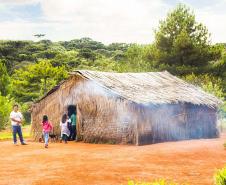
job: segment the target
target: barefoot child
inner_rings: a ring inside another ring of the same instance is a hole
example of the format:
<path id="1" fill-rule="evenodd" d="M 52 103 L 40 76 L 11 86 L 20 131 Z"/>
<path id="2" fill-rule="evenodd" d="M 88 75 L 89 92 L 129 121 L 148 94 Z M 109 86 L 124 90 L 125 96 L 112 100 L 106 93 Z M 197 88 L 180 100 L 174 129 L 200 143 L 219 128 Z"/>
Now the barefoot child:
<path id="1" fill-rule="evenodd" d="M 68 123 L 71 121 L 67 119 L 69 118 L 68 117 L 65 113 L 62 117 L 62 119 L 60 123 L 61 131 L 61 137 L 62 139 L 65 143 L 66 144 L 68 140 L 68 138 L 70 134 L 70 132 L 68 128 Z"/>
<path id="2" fill-rule="evenodd" d="M 41 124 L 43 128 L 43 133 L 45 144 L 45 148 L 48 148 L 49 134 L 51 131 L 53 127 L 52 124 L 48 121 L 48 117 L 49 116 L 45 115 L 43 116 L 43 120 Z"/>

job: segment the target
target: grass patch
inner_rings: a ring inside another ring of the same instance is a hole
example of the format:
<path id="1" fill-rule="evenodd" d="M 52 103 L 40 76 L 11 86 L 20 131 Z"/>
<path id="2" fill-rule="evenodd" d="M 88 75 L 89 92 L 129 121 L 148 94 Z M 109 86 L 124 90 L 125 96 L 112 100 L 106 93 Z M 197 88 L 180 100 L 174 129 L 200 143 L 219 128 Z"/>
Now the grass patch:
<path id="1" fill-rule="evenodd" d="M 215 175 L 214 174 L 215 185 L 226 185 L 226 167 L 223 168 L 217 171 Z"/>
<path id="2" fill-rule="evenodd" d="M 7 128 L 7 129 L 0 131 L 0 140 L 7 140 L 12 139 L 12 132 L 11 128 Z M 30 127 L 32 126 L 28 125 L 26 125 L 22 127 L 22 131 L 24 139 L 25 138 L 29 138 L 30 136 Z"/>
<path id="3" fill-rule="evenodd" d="M 163 179 L 159 179 L 161 180 L 157 180 L 152 182 L 136 182 L 132 180 L 128 181 L 128 185 L 180 185 L 178 183 L 167 181 Z M 180 184 L 183 185 L 189 185 L 187 184 Z"/>

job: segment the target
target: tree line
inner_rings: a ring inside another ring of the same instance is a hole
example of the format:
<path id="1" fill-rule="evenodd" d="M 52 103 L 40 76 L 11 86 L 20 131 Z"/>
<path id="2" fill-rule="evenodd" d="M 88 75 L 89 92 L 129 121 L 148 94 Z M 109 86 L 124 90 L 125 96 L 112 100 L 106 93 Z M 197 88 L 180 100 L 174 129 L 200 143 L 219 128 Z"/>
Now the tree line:
<path id="1" fill-rule="evenodd" d="M 166 70 L 175 75 L 191 83 L 201 86 L 204 90 L 217 96 L 225 102 L 226 96 L 226 44 L 222 43 L 212 44 L 208 30 L 203 24 L 196 21 L 195 15 L 191 9 L 183 4 L 179 4 L 174 10 L 168 13 L 165 19 L 160 21 L 158 28 L 154 31 L 155 37 L 154 42 L 146 45 L 131 43 L 114 43 L 107 45 L 89 38 L 76 39 L 69 41 L 53 42 L 49 40 L 42 40 L 37 42 L 29 41 L 22 41 L 0 40 L 0 129 L 4 127 L 8 121 L 8 114 L 11 109 L 12 104 L 16 102 L 20 104 L 26 119 L 29 123 L 29 106 L 35 101 L 41 97 L 53 87 L 62 80 L 68 78 L 68 72 L 80 69 L 86 69 L 106 71 L 127 72 L 136 72 L 159 71 Z M 221 108 L 222 115 L 225 115 L 226 109 L 225 103 Z"/>

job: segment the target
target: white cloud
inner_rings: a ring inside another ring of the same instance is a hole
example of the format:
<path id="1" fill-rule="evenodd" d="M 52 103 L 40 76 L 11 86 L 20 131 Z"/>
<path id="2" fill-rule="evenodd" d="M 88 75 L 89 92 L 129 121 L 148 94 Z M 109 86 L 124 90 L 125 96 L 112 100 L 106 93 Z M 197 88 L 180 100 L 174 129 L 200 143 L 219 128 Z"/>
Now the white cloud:
<path id="1" fill-rule="evenodd" d="M 3 4 L 15 5 L 24 4 L 22 5 L 28 4 L 32 4 L 37 3 L 43 1 L 41 0 L 0 0 L 0 3 Z"/>
<path id="2" fill-rule="evenodd" d="M 47 34 L 46 38 L 53 40 L 67 40 L 84 37 L 89 37 L 106 43 L 115 42 L 128 42 L 149 43 L 153 41 L 154 37 L 153 29 L 157 28 L 159 20 L 165 18 L 168 11 L 174 7 L 162 0 L 150 1 L 152 0 L 7 0 L 7 3 L 20 4 L 29 4 L 40 3 L 41 8 L 43 15 L 40 17 L 38 22 L 27 22 L 18 18 L 19 19 L 9 22 L 0 22 L 0 39 L 33 39 L 33 33 L 45 33 Z M 202 8 L 195 9 L 197 19 L 206 25 L 211 33 L 214 42 L 226 42 L 226 27 L 223 22 L 226 17 L 226 15 L 222 7 L 226 6 L 226 0 L 218 0 L 215 6 L 206 6 Z M 4 1 L 0 0 L 0 5 Z"/>
<path id="3" fill-rule="evenodd" d="M 215 43 L 220 42 L 226 42 L 226 25 L 224 22 L 226 19 L 226 11 L 225 13 L 226 1 L 224 0 L 219 0 L 213 5 L 211 5 L 203 8 L 197 9 L 195 11 L 197 20 L 207 26 L 208 29 L 211 34 L 212 41 Z"/>
<path id="4" fill-rule="evenodd" d="M 45 19 L 49 21 L 58 21 L 62 22 L 69 23 L 72 30 L 68 32 L 74 33 L 74 35 L 82 35 L 91 37 L 108 43 L 117 41 L 120 42 L 149 42 L 152 40 L 153 28 L 157 26 L 159 20 L 166 12 L 167 6 L 161 1 L 133 0 L 97 0 L 93 1 L 87 0 L 73 0 L 61 1 L 57 3 L 53 0 L 49 0 L 47 1 L 43 1 L 41 4 Z"/>

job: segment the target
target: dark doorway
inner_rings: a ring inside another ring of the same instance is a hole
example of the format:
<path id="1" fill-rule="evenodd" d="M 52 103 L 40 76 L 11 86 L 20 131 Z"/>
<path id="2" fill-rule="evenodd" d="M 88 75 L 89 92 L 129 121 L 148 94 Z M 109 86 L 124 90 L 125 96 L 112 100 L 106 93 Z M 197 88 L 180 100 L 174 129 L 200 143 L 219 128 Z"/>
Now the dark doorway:
<path id="1" fill-rule="evenodd" d="M 70 118 L 73 113 L 76 114 L 77 110 L 76 112 L 76 105 L 69 105 L 68 108 L 68 115 Z"/>
<path id="2" fill-rule="evenodd" d="M 76 140 L 77 131 L 76 126 L 76 111 L 77 113 L 76 108 L 76 106 L 74 105 L 69 105 L 68 108 L 68 115 L 71 121 L 71 122 L 68 123 L 68 125 L 70 132 L 69 141 L 73 141 Z"/>

